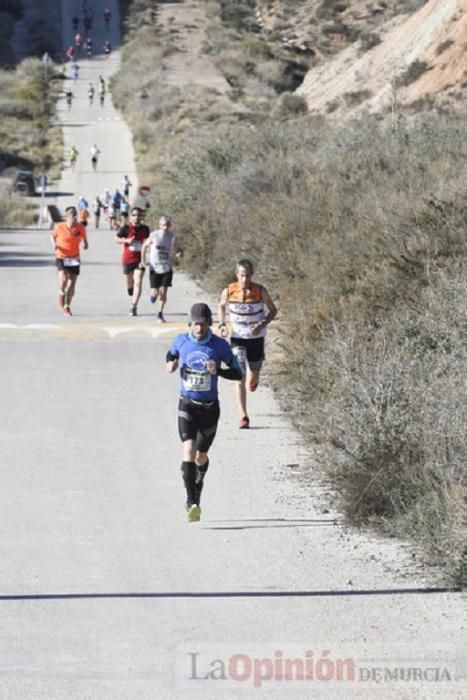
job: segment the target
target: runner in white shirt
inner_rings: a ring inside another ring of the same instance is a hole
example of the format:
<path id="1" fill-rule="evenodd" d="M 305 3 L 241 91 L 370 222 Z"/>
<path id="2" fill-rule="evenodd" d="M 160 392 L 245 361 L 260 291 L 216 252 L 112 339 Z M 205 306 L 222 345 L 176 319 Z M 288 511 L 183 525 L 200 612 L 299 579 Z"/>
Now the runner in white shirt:
<path id="1" fill-rule="evenodd" d="M 91 148 L 90 150 L 91 158 L 92 169 L 95 171 L 97 167 L 98 158 L 100 154 L 100 150 L 96 144 L 94 144 Z"/>
<path id="2" fill-rule="evenodd" d="M 144 267 L 147 264 L 146 259 L 146 251 L 149 250 L 150 279 L 150 286 L 151 290 L 150 299 L 151 303 L 155 303 L 159 297 L 160 308 L 157 317 L 157 321 L 161 323 L 166 323 L 163 313 L 166 304 L 168 288 L 172 286 L 173 272 L 173 257 L 181 258 L 184 253 L 178 242 L 175 232 L 170 230 L 172 223 L 170 217 L 164 215 L 159 221 L 159 229 L 152 232 L 150 236 L 143 245 L 142 251 L 141 262 Z"/>

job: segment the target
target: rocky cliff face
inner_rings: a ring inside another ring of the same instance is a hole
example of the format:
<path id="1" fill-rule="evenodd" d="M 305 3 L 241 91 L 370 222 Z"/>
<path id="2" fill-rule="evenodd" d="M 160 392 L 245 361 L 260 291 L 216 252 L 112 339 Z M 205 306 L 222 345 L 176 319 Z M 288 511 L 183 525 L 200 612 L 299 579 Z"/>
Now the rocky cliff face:
<path id="1" fill-rule="evenodd" d="M 317 59 L 297 92 L 305 98 L 311 111 L 329 113 L 368 111 L 383 112 L 397 105 L 427 106 L 449 109 L 465 109 L 467 93 L 467 64 L 465 58 L 465 47 L 467 40 L 467 0 L 405 0 L 390 3 L 383 0 L 298 0 L 293 3 L 282 0 L 258 2 L 265 31 L 278 34 L 288 42 L 302 43 L 314 49 Z M 394 14 L 402 10 L 405 14 Z"/>

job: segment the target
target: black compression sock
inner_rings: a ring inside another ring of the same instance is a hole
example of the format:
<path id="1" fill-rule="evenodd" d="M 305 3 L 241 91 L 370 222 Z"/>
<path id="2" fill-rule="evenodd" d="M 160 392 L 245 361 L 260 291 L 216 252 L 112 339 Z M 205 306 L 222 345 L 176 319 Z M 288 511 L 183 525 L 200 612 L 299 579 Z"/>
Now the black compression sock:
<path id="1" fill-rule="evenodd" d="M 196 480 L 198 484 L 203 482 L 205 476 L 209 466 L 209 459 L 207 459 L 206 463 L 203 465 L 197 465 L 197 478 Z"/>
<path id="2" fill-rule="evenodd" d="M 204 479 L 208 469 L 209 465 L 209 458 L 203 466 L 197 465 L 197 469 L 196 486 L 197 490 L 198 504 L 200 499 L 204 484 Z"/>
<path id="3" fill-rule="evenodd" d="M 196 478 L 197 474 L 196 469 L 196 464 L 193 462 L 189 462 L 183 461 L 181 467 L 182 475 L 186 490 L 187 496 L 187 502 L 188 506 L 190 506 L 198 501 L 197 491 L 196 486 Z"/>
<path id="4" fill-rule="evenodd" d="M 133 294 L 134 288 L 132 287 L 128 287 L 127 290 L 129 296 L 132 296 Z"/>

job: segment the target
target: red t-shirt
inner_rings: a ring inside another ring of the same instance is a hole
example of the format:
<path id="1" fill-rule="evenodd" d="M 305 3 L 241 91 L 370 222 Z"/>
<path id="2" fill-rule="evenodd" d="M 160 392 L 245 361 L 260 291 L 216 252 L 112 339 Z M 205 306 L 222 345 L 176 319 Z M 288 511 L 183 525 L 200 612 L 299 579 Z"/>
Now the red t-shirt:
<path id="1" fill-rule="evenodd" d="M 122 257 L 122 263 L 132 264 L 141 262 L 141 251 L 143 243 L 150 235 L 150 231 L 149 227 L 143 224 L 136 226 L 133 223 L 123 226 L 119 231 L 117 235 L 120 238 L 136 237 L 132 244 L 124 243 Z"/>

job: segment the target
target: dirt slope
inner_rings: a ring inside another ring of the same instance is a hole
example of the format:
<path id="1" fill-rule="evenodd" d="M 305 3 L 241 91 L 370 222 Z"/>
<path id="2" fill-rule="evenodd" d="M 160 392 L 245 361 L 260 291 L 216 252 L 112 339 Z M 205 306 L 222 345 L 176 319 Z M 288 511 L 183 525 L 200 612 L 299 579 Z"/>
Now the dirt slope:
<path id="1" fill-rule="evenodd" d="M 310 70 L 297 92 L 305 97 L 311 111 L 335 111 L 342 107 L 348 111 L 350 104 L 354 112 L 365 108 L 371 111 L 383 111 L 394 98 L 394 85 L 397 84 L 397 101 L 401 103 L 411 103 L 428 95 L 440 100 L 461 98 L 465 79 L 466 67 L 464 54 L 467 37 L 467 0 L 431 0 L 412 16 L 395 19 L 386 26 L 384 33 L 380 32 L 382 42 L 362 55 L 359 42 L 343 50 L 335 57 Z M 415 79 L 415 67 L 421 75 Z M 412 80 L 408 77 L 412 68 Z"/>
<path id="2" fill-rule="evenodd" d="M 165 2 L 157 5 L 157 23 L 165 30 L 173 35 L 173 44 L 176 51 L 166 56 L 164 62 L 167 83 L 174 86 L 195 85 L 210 88 L 221 94 L 227 93 L 231 88 L 224 77 L 207 55 L 202 55 L 202 44 L 205 37 L 204 31 L 208 21 L 206 14 L 206 7 L 196 2 Z"/>

